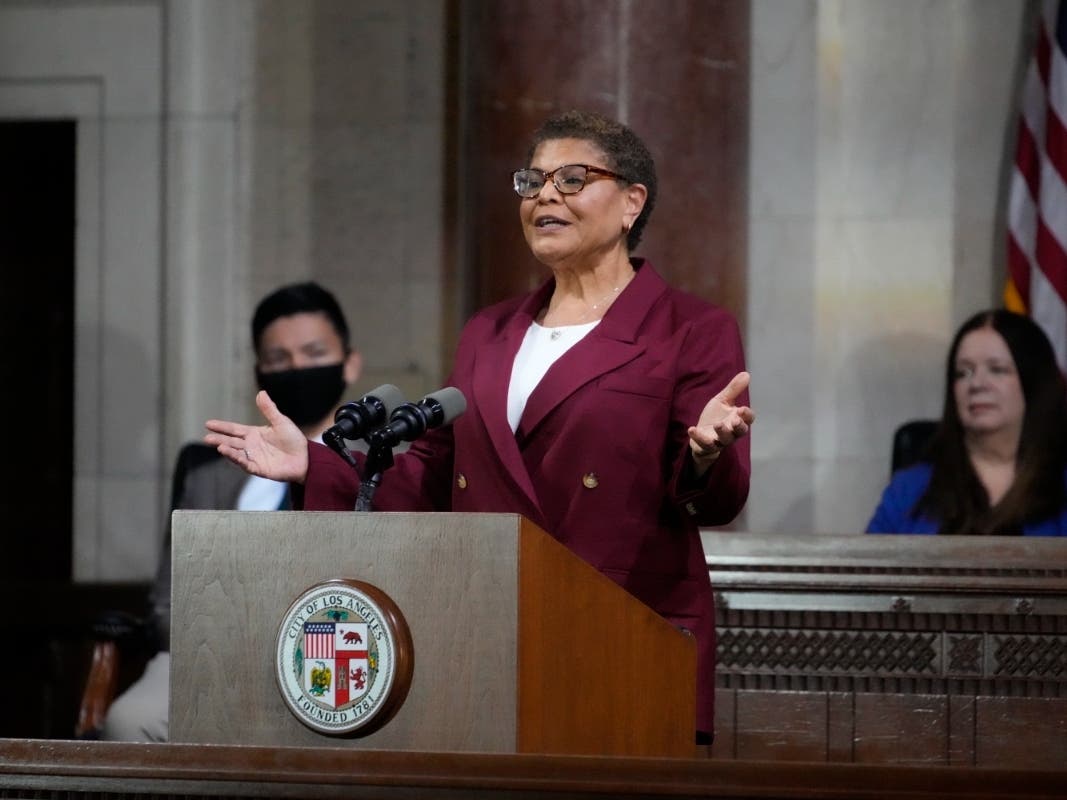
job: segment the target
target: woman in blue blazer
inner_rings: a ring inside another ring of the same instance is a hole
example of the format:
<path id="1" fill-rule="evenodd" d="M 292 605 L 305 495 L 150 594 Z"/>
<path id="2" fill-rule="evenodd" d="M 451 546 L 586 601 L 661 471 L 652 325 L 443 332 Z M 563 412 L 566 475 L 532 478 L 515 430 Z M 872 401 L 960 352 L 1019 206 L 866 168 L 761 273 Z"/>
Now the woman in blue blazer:
<path id="1" fill-rule="evenodd" d="M 1039 326 L 1028 317 L 1004 310 L 987 310 L 972 316 L 957 332 L 946 363 L 946 387 L 942 419 L 923 462 L 895 473 L 866 529 L 870 533 L 1018 534 L 1052 536 L 1067 535 L 1067 391 L 1050 342 Z"/>

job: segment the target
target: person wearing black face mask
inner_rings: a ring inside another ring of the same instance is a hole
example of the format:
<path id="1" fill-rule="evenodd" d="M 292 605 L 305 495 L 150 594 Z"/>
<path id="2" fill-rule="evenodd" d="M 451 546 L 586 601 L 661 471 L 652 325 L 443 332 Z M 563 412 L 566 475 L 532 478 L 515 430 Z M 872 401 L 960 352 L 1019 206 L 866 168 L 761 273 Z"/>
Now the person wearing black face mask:
<path id="1" fill-rule="evenodd" d="M 333 294 L 312 282 L 283 286 L 258 303 L 252 319 L 252 341 L 256 357 L 256 382 L 311 441 L 321 441 L 321 435 L 333 422 L 333 415 L 346 389 L 360 377 L 361 356 L 350 344 L 347 322 Z M 170 584 L 170 535 L 168 529 L 158 574 L 152 590 L 152 626 L 161 651 L 150 661 L 143 676 L 111 705 L 101 735 L 103 739 L 134 741 L 166 741 L 168 729 Z M 179 464 L 200 461 L 187 472 L 174 508 L 202 509 L 272 510 L 288 507 L 287 484 L 248 475 L 205 445 L 188 445 L 179 458 Z"/>
<path id="2" fill-rule="evenodd" d="M 257 308 L 252 324 L 254 348 L 257 356 L 256 379 L 258 384 L 310 439 L 317 439 L 333 422 L 333 414 L 346 387 L 359 377 L 362 357 L 349 345 L 347 327 L 338 307 L 332 312 L 328 307 L 333 297 L 315 284 L 301 284 L 281 289 L 264 299 Z"/>
<path id="3" fill-rule="evenodd" d="M 301 429 L 309 427 L 318 428 L 325 415 L 329 415 L 330 419 L 348 383 L 344 376 L 345 362 L 323 366 L 302 367 L 275 372 L 263 372 L 257 368 L 256 375 L 258 386 L 269 394 L 278 406 Z"/>

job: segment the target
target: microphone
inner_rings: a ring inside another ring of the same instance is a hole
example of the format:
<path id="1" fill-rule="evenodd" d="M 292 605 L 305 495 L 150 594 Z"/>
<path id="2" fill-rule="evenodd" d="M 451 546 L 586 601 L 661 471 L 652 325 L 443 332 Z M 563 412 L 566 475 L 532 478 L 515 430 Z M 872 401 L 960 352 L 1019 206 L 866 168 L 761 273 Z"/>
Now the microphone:
<path id="1" fill-rule="evenodd" d="M 355 506 L 355 511 L 371 511 L 373 496 L 382 479 L 382 473 L 393 465 L 393 448 L 402 441 L 413 441 L 430 429 L 448 425 L 466 410 L 466 399 L 460 391 L 453 387 L 446 387 L 428 395 L 416 403 L 403 402 L 391 411 L 388 424 L 378 428 L 365 437 L 370 446 L 366 459 Z"/>
<path id="2" fill-rule="evenodd" d="M 403 441 L 414 441 L 431 429 L 448 425 L 465 412 L 467 405 L 465 397 L 462 392 L 454 387 L 446 387 L 432 393 L 415 403 L 402 403 L 391 412 L 388 424 L 373 431 L 368 438 L 372 448 L 386 447 L 391 448 Z"/>
<path id="3" fill-rule="evenodd" d="M 385 384 L 373 390 L 358 400 L 346 403 L 335 412 L 335 425 L 328 429 L 323 435 L 324 440 L 339 436 L 345 439 L 354 440 L 362 438 L 375 429 L 385 424 L 396 409 L 406 402 L 399 388 L 391 384 Z"/>
<path id="4" fill-rule="evenodd" d="M 398 388 L 390 384 L 385 384 L 373 390 L 357 401 L 346 403 L 339 408 L 335 414 L 335 424 L 322 433 L 322 441 L 352 467 L 358 469 L 357 462 L 345 444 L 345 439 L 353 440 L 364 437 L 371 431 L 385 423 L 396 408 L 406 401 Z"/>

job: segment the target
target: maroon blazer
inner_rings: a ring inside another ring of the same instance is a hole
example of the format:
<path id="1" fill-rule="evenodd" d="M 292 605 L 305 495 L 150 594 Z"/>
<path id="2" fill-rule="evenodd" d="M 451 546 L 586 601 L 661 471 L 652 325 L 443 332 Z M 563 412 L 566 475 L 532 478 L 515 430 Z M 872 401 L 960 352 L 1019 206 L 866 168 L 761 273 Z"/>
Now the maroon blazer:
<path id="1" fill-rule="evenodd" d="M 747 436 L 725 450 L 701 480 L 689 473 L 687 426 L 695 424 L 706 402 L 744 368 L 740 335 L 735 319 L 726 311 L 669 287 L 647 262 L 635 258 L 636 274 L 595 328 L 554 363 L 529 398 L 517 431 L 513 433 L 505 416 L 512 363 L 527 330 L 554 290 L 553 279 L 529 295 L 498 304 L 476 314 L 463 329 L 450 382 L 467 396 L 468 410 L 449 428 L 435 430 L 396 458 L 395 467 L 386 472 L 374 499 L 375 509 L 521 513 L 670 621 L 695 633 L 698 644 L 698 731 L 713 731 L 715 637 L 712 592 L 697 526 L 725 524 L 737 516 L 747 497 L 750 471 L 749 440 Z M 303 495 L 304 508 L 323 510 L 352 510 L 359 483 L 354 471 L 324 446 L 309 444 L 310 464 Z"/>

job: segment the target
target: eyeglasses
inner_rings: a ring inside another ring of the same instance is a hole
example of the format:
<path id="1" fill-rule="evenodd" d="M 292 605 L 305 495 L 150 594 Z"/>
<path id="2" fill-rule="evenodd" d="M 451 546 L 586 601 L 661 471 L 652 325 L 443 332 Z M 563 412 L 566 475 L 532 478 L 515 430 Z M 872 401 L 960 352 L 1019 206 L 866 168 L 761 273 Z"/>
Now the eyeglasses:
<path id="1" fill-rule="evenodd" d="M 515 193 L 524 198 L 536 197 L 550 178 L 556 189 L 562 194 L 575 194 L 582 191 L 586 184 L 597 175 L 625 181 L 626 178 L 614 172 L 594 166 L 581 164 L 562 165 L 549 173 L 535 168 L 519 169 L 512 174 Z"/>

